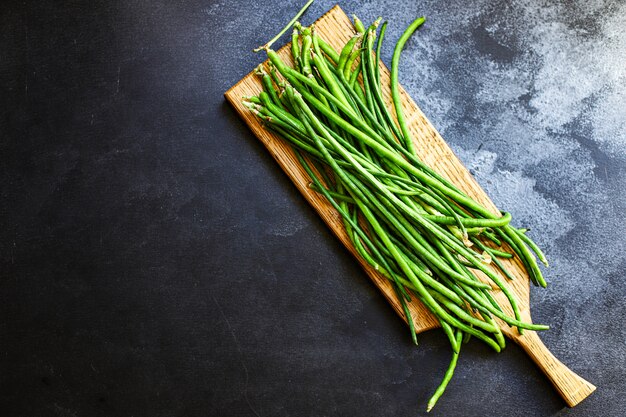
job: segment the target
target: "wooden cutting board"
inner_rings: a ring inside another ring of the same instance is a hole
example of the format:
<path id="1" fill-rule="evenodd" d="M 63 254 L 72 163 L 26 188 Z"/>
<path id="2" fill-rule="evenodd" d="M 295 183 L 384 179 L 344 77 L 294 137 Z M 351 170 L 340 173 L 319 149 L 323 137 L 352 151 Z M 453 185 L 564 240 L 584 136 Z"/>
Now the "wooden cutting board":
<path id="1" fill-rule="evenodd" d="M 225 96 L 245 122 L 264 145 L 307 200 L 312 205 L 328 226 L 346 247 L 358 260 L 365 271 L 400 316 L 406 321 L 403 310 L 389 281 L 377 272 L 358 255 L 346 233 L 339 213 L 319 194 L 309 188 L 311 181 L 304 170 L 299 164 L 290 146 L 264 127 L 260 122 L 242 103 L 242 97 L 256 95 L 262 90 L 260 78 L 251 72 L 226 92 Z M 495 213 L 499 213 L 493 203 L 445 142 L 404 89 L 400 88 L 403 107 L 419 158 L 473 198 Z M 541 341 L 535 332 L 525 331 L 523 337 L 503 322 L 499 321 L 504 334 L 521 345 L 545 373 L 569 406 L 576 405 L 594 391 L 595 387 L 570 370 L 553 356 Z M 335 6 L 315 22 L 316 32 L 338 51 L 355 33 L 352 23 L 339 6 Z M 516 279 L 510 282 L 503 277 L 517 297 L 523 321 L 530 322 L 529 293 L 529 279 L 521 262 L 516 258 L 501 260 Z M 415 296 L 409 306 L 413 318 L 416 334 L 439 326 L 439 322 Z M 383 95 L 387 103 L 391 103 L 388 68 L 381 64 L 381 79 L 383 86 Z M 493 295 L 508 314 L 512 315 L 508 302 L 499 288 L 494 288 Z M 291 63 L 289 44 L 277 51 L 284 61 Z M 483 275 L 478 277 L 491 284 Z"/>

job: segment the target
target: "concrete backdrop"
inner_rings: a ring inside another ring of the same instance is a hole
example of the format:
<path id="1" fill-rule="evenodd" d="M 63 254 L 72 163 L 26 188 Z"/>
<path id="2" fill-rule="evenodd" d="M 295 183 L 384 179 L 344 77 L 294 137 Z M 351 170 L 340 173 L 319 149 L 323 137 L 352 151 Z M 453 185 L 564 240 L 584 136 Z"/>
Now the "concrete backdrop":
<path id="1" fill-rule="evenodd" d="M 224 100 L 222 93 L 264 59 L 250 50 L 269 39 L 301 6 L 267 1 L 187 1 L 6 2 L 1 13 L 0 62 L 0 266 L 0 415 L 15 416 L 424 416 L 425 404 L 443 375 L 451 351 L 439 330 L 421 335 L 415 348 L 400 320 Z M 357 1 L 340 3 L 345 11 L 369 22 L 380 15 L 389 20 L 384 60 L 389 64 L 393 44 L 414 17 L 424 14 L 429 21 L 407 44 L 400 71 L 401 82 L 496 203 L 513 214 L 516 224 L 530 227 L 532 237 L 545 249 L 552 266 L 544 270 L 550 287 L 532 290 L 531 302 L 534 320 L 553 326 L 541 337 L 557 357 L 598 386 L 598 392 L 574 409 L 568 409 L 528 357 L 515 344 L 496 355 L 474 340 L 464 347 L 454 379 L 432 414 L 436 416 L 622 416 L 626 411 L 625 251 L 626 167 L 626 3 L 614 1 L 493 1 Z M 318 0 L 302 20 L 308 24 L 335 3 Z"/>

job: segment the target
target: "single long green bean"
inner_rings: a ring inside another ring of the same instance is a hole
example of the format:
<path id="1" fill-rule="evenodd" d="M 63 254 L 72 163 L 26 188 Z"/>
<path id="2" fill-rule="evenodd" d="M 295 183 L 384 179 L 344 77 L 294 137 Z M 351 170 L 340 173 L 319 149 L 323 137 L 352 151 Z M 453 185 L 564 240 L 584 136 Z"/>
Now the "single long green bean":
<path id="1" fill-rule="evenodd" d="M 291 20 L 277 35 L 265 44 L 253 50 L 254 52 L 258 52 L 264 50 L 270 49 L 273 44 L 286 32 L 290 29 L 304 13 L 313 2 L 315 0 L 309 0 L 295 16 Z"/>
<path id="2" fill-rule="evenodd" d="M 545 266 L 549 266 L 548 262 L 544 254 L 541 249 L 537 246 L 535 242 L 531 239 L 523 232 L 519 229 L 514 229 L 517 234 L 523 242 L 527 244 L 533 251 L 539 259 Z"/>
<path id="3" fill-rule="evenodd" d="M 459 353 L 458 351 L 453 351 L 452 357 L 447 369 L 445 373 L 442 381 L 429 401 L 427 407 L 427 412 L 431 411 L 445 390 L 448 384 L 452 377 L 458 361 Z M 463 334 L 461 331 L 457 331 L 456 336 L 457 343 L 460 345 Z"/>
<path id="4" fill-rule="evenodd" d="M 412 140 L 412 137 L 406 124 L 399 91 L 398 73 L 400 56 L 403 48 L 407 41 L 411 36 L 425 21 L 425 17 L 420 17 L 413 21 L 407 28 L 398 41 L 394 49 L 391 68 L 391 91 L 392 99 L 397 119 L 403 135 L 405 145 L 412 154 L 416 154 Z"/>

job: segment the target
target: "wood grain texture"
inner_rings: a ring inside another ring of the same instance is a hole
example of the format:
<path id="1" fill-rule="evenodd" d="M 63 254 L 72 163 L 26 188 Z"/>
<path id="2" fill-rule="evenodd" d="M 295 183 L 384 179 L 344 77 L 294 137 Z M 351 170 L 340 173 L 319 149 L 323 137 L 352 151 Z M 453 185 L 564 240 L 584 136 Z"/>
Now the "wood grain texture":
<path id="1" fill-rule="evenodd" d="M 251 72 L 225 93 L 226 98 L 283 169 L 306 199 L 315 209 L 327 225 L 352 254 L 356 257 L 365 271 L 400 316 L 406 321 L 402 308 L 389 281 L 377 272 L 358 255 L 346 233 L 340 216 L 324 197 L 309 188 L 311 180 L 298 162 L 290 146 L 264 127 L 260 122 L 242 103 L 242 97 L 256 95 L 262 90 L 260 79 Z M 403 108 L 419 157 L 427 164 L 473 198 L 495 213 L 497 209 L 489 198 L 407 93 L 400 87 Z M 571 371 L 555 358 L 543 344 L 535 332 L 528 331 L 522 336 L 514 329 L 499 320 L 503 333 L 523 347 L 549 378 L 569 406 L 574 406 L 594 391 L 595 387 Z M 349 19 L 339 6 L 335 6 L 315 23 L 317 33 L 338 51 L 355 33 Z M 519 301 L 522 319 L 531 322 L 529 302 L 529 279 L 521 262 L 515 258 L 501 260 L 516 279 L 506 282 Z M 437 319 L 414 297 L 409 306 L 417 333 L 438 327 Z M 381 79 L 383 86 L 383 95 L 387 103 L 391 103 L 388 68 L 381 65 Z M 508 315 L 512 312 L 502 291 L 496 287 L 492 293 Z M 291 62 L 289 44 L 277 51 L 284 61 Z M 482 274 L 476 273 L 480 279 L 492 285 Z"/>

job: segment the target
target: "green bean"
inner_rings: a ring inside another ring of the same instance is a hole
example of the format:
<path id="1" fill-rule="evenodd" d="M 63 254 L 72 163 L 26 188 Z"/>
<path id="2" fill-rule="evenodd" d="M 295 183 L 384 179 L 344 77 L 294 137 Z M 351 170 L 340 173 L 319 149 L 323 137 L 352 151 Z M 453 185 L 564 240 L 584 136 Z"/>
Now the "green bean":
<path id="1" fill-rule="evenodd" d="M 349 59 L 355 46 L 360 40 L 362 38 L 362 34 L 357 34 L 350 39 L 346 44 L 340 53 L 339 60 L 337 64 L 337 69 L 340 73 L 344 73 L 347 60 Z M 358 46 L 357 49 L 358 51 Z"/>
<path id="2" fill-rule="evenodd" d="M 506 258 L 508 259 L 513 258 L 513 255 L 507 252 L 501 251 L 500 250 L 489 247 L 487 249 L 491 254 L 501 258 Z"/>
<path id="3" fill-rule="evenodd" d="M 273 85 L 272 77 L 267 73 L 263 72 L 262 77 L 262 82 L 264 86 L 265 92 L 270 96 L 272 103 L 280 108 L 283 108 L 283 105 L 279 98 L 277 93 Z"/>
<path id="4" fill-rule="evenodd" d="M 539 285 L 534 270 L 530 266 L 526 257 L 521 255 L 521 250 L 518 246 L 518 244 L 511 239 L 503 230 L 497 228 L 493 229 L 495 233 L 499 235 L 505 243 L 507 243 L 518 257 L 524 266 L 525 269 L 529 275 L 530 279 L 534 285 Z"/>
<path id="5" fill-rule="evenodd" d="M 400 54 L 405 44 L 409 38 L 425 21 L 425 17 L 420 17 L 412 22 L 402 35 L 396 45 L 393 52 L 391 71 L 391 91 L 392 99 L 397 119 L 401 129 L 406 148 L 414 155 L 415 151 L 411 136 L 405 121 L 404 114 L 402 107 L 399 91 L 398 74 Z"/>
<path id="6" fill-rule="evenodd" d="M 502 242 L 497 238 L 495 234 L 487 230 L 485 230 L 482 234 L 491 241 L 498 246 L 502 246 Z"/>
<path id="7" fill-rule="evenodd" d="M 514 229 L 517 234 L 521 239 L 521 240 L 529 246 L 538 257 L 541 262 L 546 266 L 549 266 L 548 262 L 545 256 L 541 250 L 535 243 L 534 241 L 527 236 L 524 232 L 520 231 L 520 229 Z"/>
<path id="8" fill-rule="evenodd" d="M 447 386 L 453 375 L 458 360 L 459 352 L 457 351 L 453 351 L 452 357 L 448 367 L 445 373 L 442 381 L 429 401 L 427 407 L 427 412 L 431 411 L 445 390 Z M 456 336 L 457 343 L 460 344 L 463 333 L 461 331 L 457 331 Z"/>
<path id="9" fill-rule="evenodd" d="M 432 290 L 427 290 L 435 300 L 439 301 L 442 304 L 448 309 L 455 313 L 456 316 L 462 319 L 466 322 L 471 324 L 490 333 L 496 333 L 497 329 L 495 325 L 486 322 L 478 319 L 471 315 L 470 315 L 461 308 L 449 300 L 440 293 Z"/>
<path id="10" fill-rule="evenodd" d="M 376 49 L 376 57 L 375 76 L 376 84 L 379 85 L 381 84 L 380 77 L 380 68 L 382 60 L 381 55 L 381 49 L 388 22 L 384 21 L 380 29 L 380 33 L 377 40 Z"/>
<path id="11" fill-rule="evenodd" d="M 339 58 L 339 54 L 334 50 L 332 46 L 331 46 L 322 39 L 320 37 L 318 40 L 319 45 L 321 49 L 327 57 L 329 57 L 335 64 L 338 62 Z"/>
<path id="12" fill-rule="evenodd" d="M 522 234 L 517 233 L 515 229 L 511 226 L 507 226 L 501 229 L 508 235 L 511 240 L 517 244 L 519 249 L 522 256 L 526 258 L 538 282 L 542 287 L 546 287 L 547 285 L 537 264 L 535 257 L 531 254 L 521 236 Z"/>
<path id="13" fill-rule="evenodd" d="M 332 191 L 326 189 L 326 191 L 333 199 L 341 201 L 352 204 L 356 204 L 352 198 L 336 192 Z M 320 187 L 318 187 L 315 183 L 311 183 L 310 185 L 309 183 L 309 188 L 321 193 L 322 192 Z"/>
<path id="14" fill-rule="evenodd" d="M 362 22 L 357 16 L 353 15 L 354 26 L 356 31 L 359 33 L 365 33 L 365 28 Z"/>
<path id="15" fill-rule="evenodd" d="M 546 286 L 536 258 L 547 265 L 545 255 L 526 234 L 527 230 L 514 228 L 508 212 L 492 212 L 427 165 L 418 157 L 403 110 L 398 80 L 400 55 L 408 39 L 425 21 L 418 17 L 403 33 L 393 51 L 390 82 L 392 105 L 388 106 L 382 95 L 381 70 L 381 53 L 387 22 L 381 25 L 378 40 L 376 34 L 381 18 L 367 28 L 354 16 L 355 35 L 338 52 L 320 37 L 314 26 L 304 27 L 295 18 L 275 38 L 262 47 L 269 57 L 269 73 L 260 65 L 257 70 L 264 90 L 259 95 L 244 98 L 244 105 L 259 118 L 264 125 L 292 146 L 297 159 L 311 180 L 309 187 L 321 195 L 338 213 L 357 257 L 389 281 L 400 306 L 398 310 L 406 318 L 413 342 L 417 344 L 414 322 L 408 303 L 415 297 L 437 318 L 453 349 L 453 357 L 441 383 L 427 405 L 429 411 L 444 391 L 453 374 L 462 342 L 473 337 L 498 352 L 507 345 L 497 319 L 519 330 L 545 330 L 549 326 L 523 322 L 516 299 L 501 277 L 514 278 L 500 258 L 519 257 L 532 282 L 537 285 Z M 294 65 L 288 66 L 270 46 L 292 26 L 291 53 Z M 506 312 L 493 296 L 492 288 L 502 291 L 512 309 Z M 477 278 L 476 270 L 487 276 L 484 282 Z"/>
<path id="16" fill-rule="evenodd" d="M 359 75 L 361 74 L 361 67 L 360 63 L 358 63 L 355 68 L 350 75 L 350 77 L 348 81 L 348 85 L 354 89 L 356 95 L 363 101 L 365 100 L 365 95 L 364 97 L 363 91 L 357 83 Z"/>
<path id="17" fill-rule="evenodd" d="M 306 76 L 312 76 L 312 71 L 310 63 L 311 57 L 310 50 L 312 43 L 312 39 L 309 28 L 304 28 L 304 31 L 302 33 L 302 43 L 300 55 L 301 61 L 302 73 Z"/>
<path id="18" fill-rule="evenodd" d="M 471 241 L 479 248 L 484 251 L 488 253 L 492 256 L 491 260 L 502 272 L 509 280 L 514 280 L 514 278 L 506 268 L 502 264 L 497 258 L 494 250 L 486 246 L 479 240 L 475 238 L 470 238 Z M 501 254 L 513 256 L 507 253 L 498 251 Z"/>
<path id="19" fill-rule="evenodd" d="M 343 71 L 343 75 L 346 80 L 350 80 L 353 75 L 354 72 L 356 72 L 358 77 L 359 72 L 351 70 L 354 65 L 354 64 L 359 57 L 360 56 L 360 52 L 358 48 L 357 47 L 350 55 L 346 61 L 345 66 Z"/>
<path id="20" fill-rule="evenodd" d="M 500 227 L 508 224 L 511 219 L 511 215 L 507 213 L 499 219 L 487 219 L 465 218 L 460 219 L 461 224 L 467 227 Z M 457 221 L 454 217 L 442 216 L 437 216 L 428 215 L 423 216 L 434 223 L 451 225 L 458 224 Z"/>
<path id="21" fill-rule="evenodd" d="M 299 30 L 295 27 L 292 32 L 292 38 L 290 47 L 292 55 L 292 59 L 294 63 L 294 67 L 298 70 L 301 70 L 300 65 L 300 59 L 299 36 Z"/>
<path id="22" fill-rule="evenodd" d="M 266 50 L 270 49 L 273 44 L 286 32 L 290 29 L 304 13 L 313 2 L 315 0 L 309 0 L 302 8 L 292 19 L 277 35 L 265 44 L 253 50 L 254 52 L 258 52 L 262 50 Z"/>

